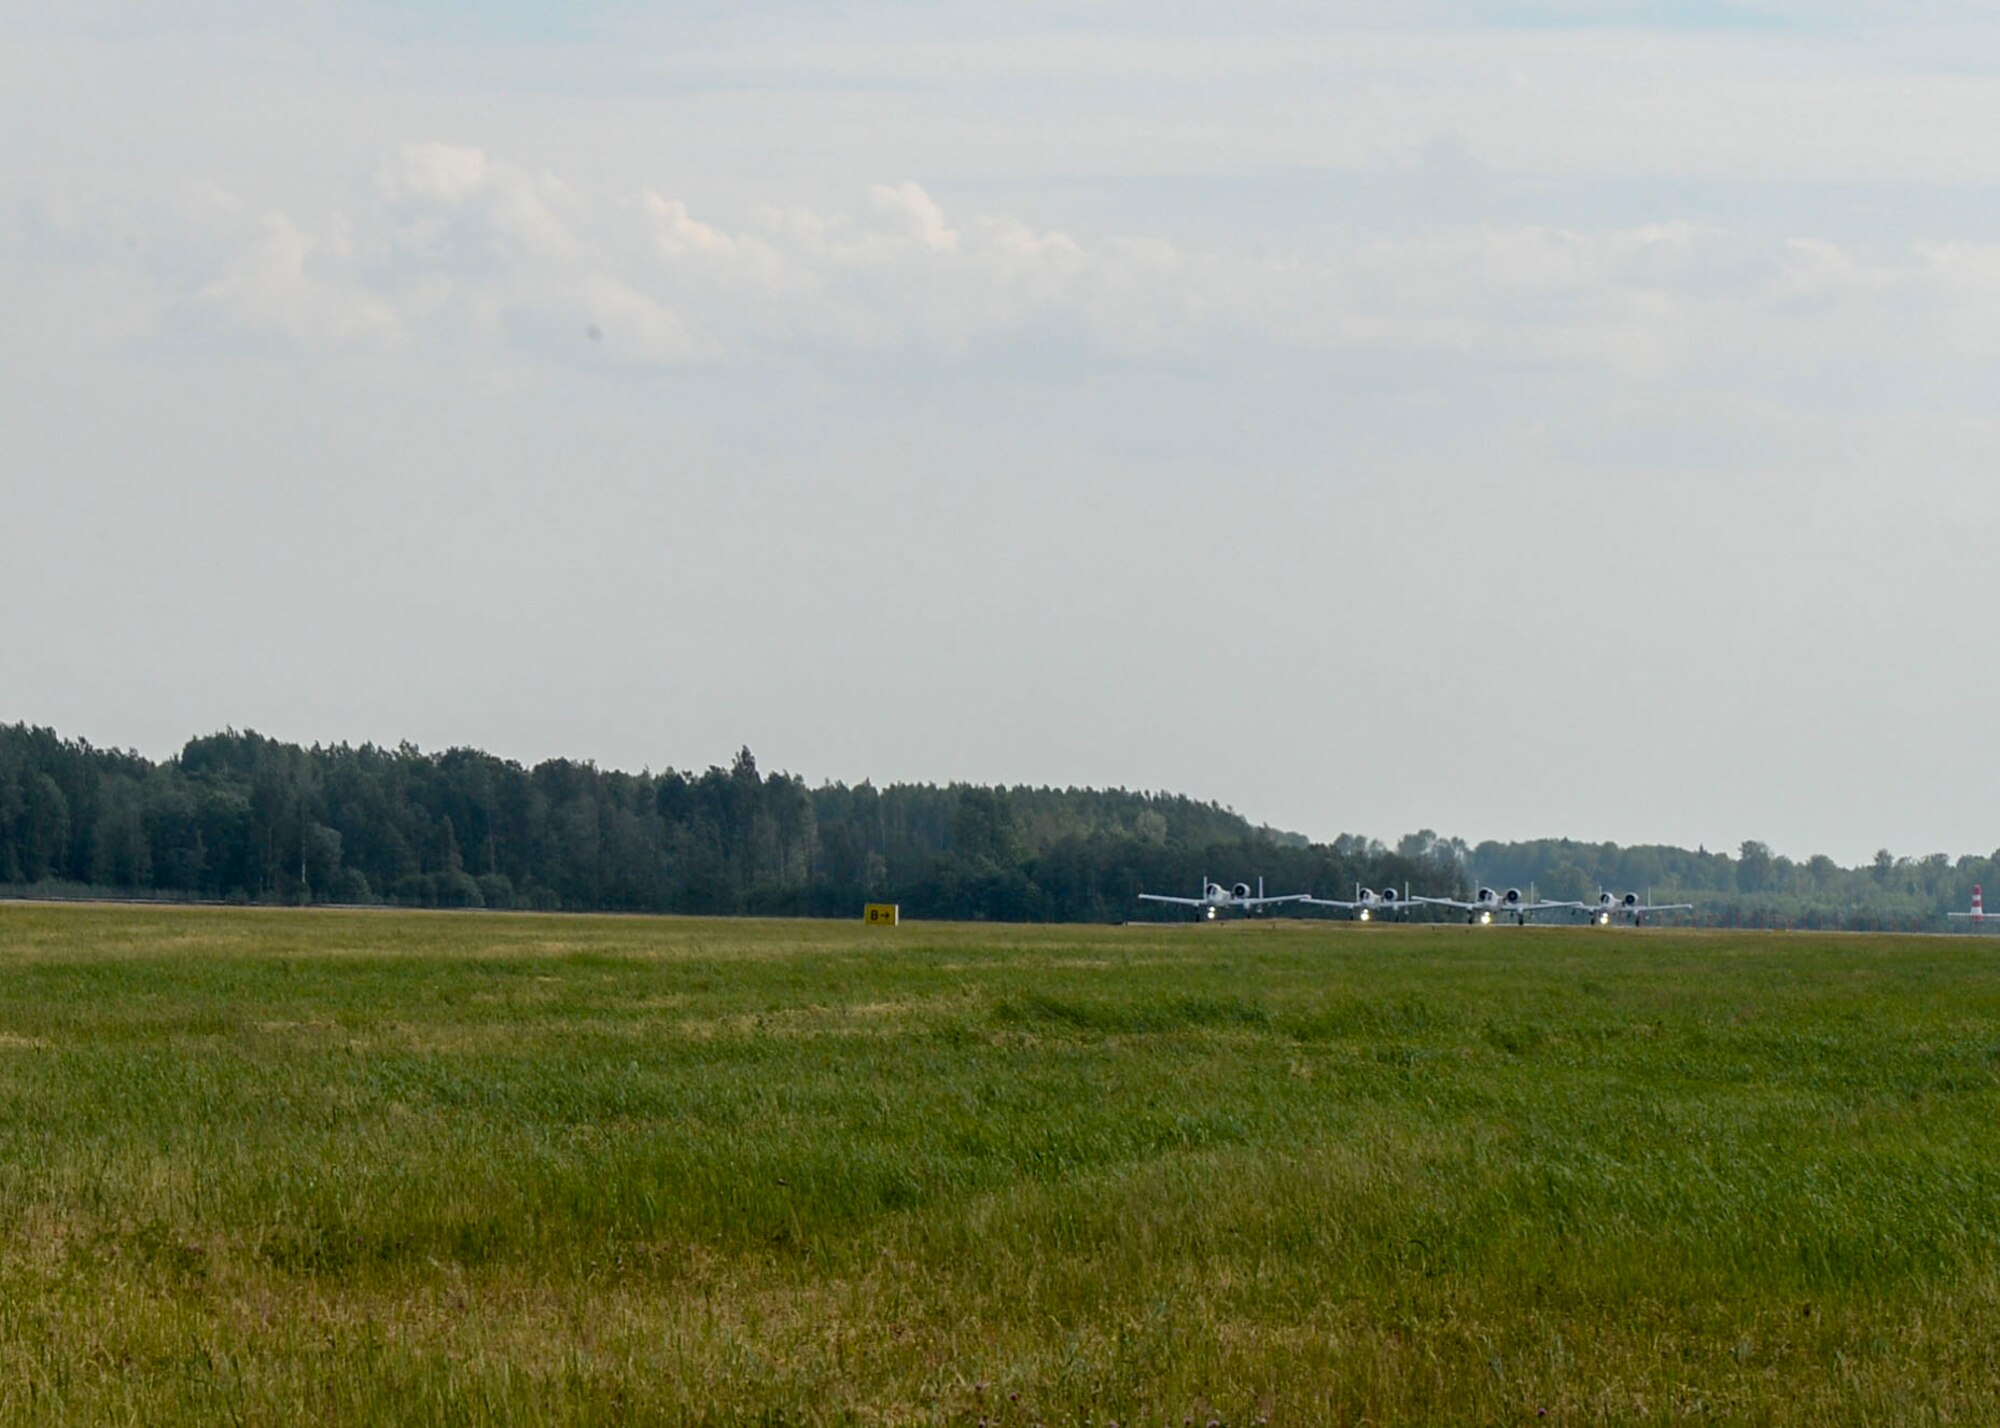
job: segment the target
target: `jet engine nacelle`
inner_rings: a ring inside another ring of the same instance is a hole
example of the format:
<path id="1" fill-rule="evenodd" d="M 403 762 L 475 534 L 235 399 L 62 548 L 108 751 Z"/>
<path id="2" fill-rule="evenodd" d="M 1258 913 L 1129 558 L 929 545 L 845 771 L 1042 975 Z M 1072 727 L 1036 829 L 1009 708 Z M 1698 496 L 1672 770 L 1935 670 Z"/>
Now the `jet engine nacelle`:
<path id="1" fill-rule="evenodd" d="M 1477 904 L 1486 905 L 1492 905 L 1498 901 L 1499 896 L 1493 888 L 1483 886 L 1477 889 L 1474 900 Z"/>
<path id="2" fill-rule="evenodd" d="M 1248 899 L 1252 893 L 1251 887 L 1246 883 L 1237 883 L 1233 889 L 1233 895 L 1240 900 Z"/>
<path id="3" fill-rule="evenodd" d="M 1636 892 L 1628 892 L 1622 899 L 1622 906 L 1628 909 L 1638 908 L 1639 904 L 1639 899 Z"/>
<path id="4" fill-rule="evenodd" d="M 1503 905 L 1510 908 L 1518 907 L 1523 900 L 1523 896 L 1520 890 L 1509 888 L 1500 899 Z"/>
<path id="5" fill-rule="evenodd" d="M 1399 902 L 1399 893 L 1393 888 L 1387 888 L 1380 893 L 1380 899 L 1384 904 L 1393 906 Z"/>
<path id="6" fill-rule="evenodd" d="M 1610 892 L 1601 892 L 1597 900 L 1597 904 L 1600 909 L 1609 909 L 1616 905 L 1616 900 Z"/>

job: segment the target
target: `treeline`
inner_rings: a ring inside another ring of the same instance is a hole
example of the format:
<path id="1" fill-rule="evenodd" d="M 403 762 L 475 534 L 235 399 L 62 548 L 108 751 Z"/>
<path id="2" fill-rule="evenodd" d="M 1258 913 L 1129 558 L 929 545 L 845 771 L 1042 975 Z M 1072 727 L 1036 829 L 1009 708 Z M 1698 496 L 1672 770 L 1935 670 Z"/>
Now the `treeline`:
<path id="1" fill-rule="evenodd" d="M 1798 863 L 1755 841 L 1728 852 L 1557 840 L 1470 844 L 1423 830 L 1390 846 L 1348 834 L 1323 845 L 1259 825 L 1215 804 L 1164 793 L 1019 787 L 808 784 L 790 773 L 763 773 L 747 748 L 727 768 L 630 774 L 561 759 L 528 767 L 475 750 L 295 745 L 235 730 L 191 740 L 177 757 L 158 762 L 25 725 L 0 725 L 0 893 L 88 893 L 270 903 L 389 903 L 407 906 L 852 916 L 864 900 L 898 901 L 912 917 L 1040 921 L 1104 921 L 1186 914 L 1135 901 L 1139 890 L 1196 894 L 1203 879 L 1265 881 L 1269 890 L 1346 898 L 1356 884 L 1465 896 L 1479 883 L 1560 899 L 1591 899 L 1601 889 L 1699 904 L 1694 920 L 1725 925 L 1878 928 L 1936 925 L 1940 912 L 1967 907 L 1974 883 L 2000 890 L 1995 857 L 1877 857 L 1858 869 L 1817 856 Z"/>
<path id="2" fill-rule="evenodd" d="M 408 906 L 853 916 L 865 900 L 899 901 L 913 917 L 1102 922 L 1137 915 L 1139 890 L 1196 891 L 1204 875 L 1226 881 L 1265 876 L 1273 890 L 1454 877 L 1359 839 L 1321 845 L 1254 825 L 1230 810 L 1176 795 L 1111 790 L 806 783 L 789 773 L 763 773 L 747 748 L 727 768 L 631 774 L 560 759 L 527 767 L 474 750 L 295 745 L 235 730 L 193 740 L 163 763 L 21 725 L 0 726 L 0 886 L 18 892 L 81 891 L 270 903 L 392 903 Z"/>

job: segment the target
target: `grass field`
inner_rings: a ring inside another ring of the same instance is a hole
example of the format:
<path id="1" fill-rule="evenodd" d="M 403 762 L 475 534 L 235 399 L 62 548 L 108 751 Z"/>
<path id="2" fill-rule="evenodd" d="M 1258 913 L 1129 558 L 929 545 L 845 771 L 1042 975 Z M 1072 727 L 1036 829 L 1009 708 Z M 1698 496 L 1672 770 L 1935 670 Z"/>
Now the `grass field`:
<path id="1" fill-rule="evenodd" d="M 1037 928 L 106 908 L 0 908 L 0 1422 L 545 1424 L 654 1422 L 1104 1424 L 1514 1422 L 1994 1423 L 2000 1415 L 2000 945 L 1979 940 L 1284 923 L 1198 928 Z"/>

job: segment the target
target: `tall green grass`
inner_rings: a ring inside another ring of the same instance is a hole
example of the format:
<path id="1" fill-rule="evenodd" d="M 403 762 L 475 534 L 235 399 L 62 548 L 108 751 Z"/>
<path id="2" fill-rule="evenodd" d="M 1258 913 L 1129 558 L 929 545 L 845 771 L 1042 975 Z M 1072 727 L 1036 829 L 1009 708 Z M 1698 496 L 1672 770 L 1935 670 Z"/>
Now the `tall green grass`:
<path id="1" fill-rule="evenodd" d="M 1283 923 L 1206 928 L 1057 929 L 0 906 L 0 1422 L 772 1423 L 1597 1422 L 2000 1422 L 2000 955 L 1978 940 Z"/>

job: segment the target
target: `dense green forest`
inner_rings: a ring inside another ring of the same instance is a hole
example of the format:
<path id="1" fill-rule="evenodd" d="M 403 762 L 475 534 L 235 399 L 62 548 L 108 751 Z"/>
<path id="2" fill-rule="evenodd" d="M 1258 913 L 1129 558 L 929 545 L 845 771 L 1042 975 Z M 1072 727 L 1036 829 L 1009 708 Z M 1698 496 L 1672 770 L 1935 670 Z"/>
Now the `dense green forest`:
<path id="1" fill-rule="evenodd" d="M 281 903 L 392 903 L 413 906 L 854 916 L 864 900 L 897 901 L 914 917 L 1087 922 L 1176 915 L 1135 901 L 1139 890 L 1194 893 L 1204 876 L 1343 898 L 1358 883 L 1464 895 L 1477 881 L 1566 899 L 1634 889 L 1700 903 L 1699 920 L 1779 926 L 1911 926 L 1967 903 L 1975 881 L 2000 885 L 1992 858 L 1878 858 L 1868 867 L 1844 870 L 1822 856 L 1798 864 L 1753 841 L 1732 854 L 1556 840 L 1475 846 L 1421 831 L 1391 846 L 1349 835 L 1322 844 L 1253 824 L 1231 810 L 1176 795 L 1116 790 L 806 783 L 790 773 L 763 773 L 747 748 L 727 768 L 630 774 L 560 759 L 528 767 L 474 750 L 295 745 L 235 730 L 195 739 L 161 763 L 26 725 L 0 726 L 0 891 L 16 894 L 105 894 Z"/>

